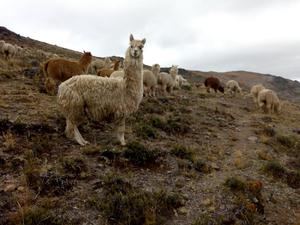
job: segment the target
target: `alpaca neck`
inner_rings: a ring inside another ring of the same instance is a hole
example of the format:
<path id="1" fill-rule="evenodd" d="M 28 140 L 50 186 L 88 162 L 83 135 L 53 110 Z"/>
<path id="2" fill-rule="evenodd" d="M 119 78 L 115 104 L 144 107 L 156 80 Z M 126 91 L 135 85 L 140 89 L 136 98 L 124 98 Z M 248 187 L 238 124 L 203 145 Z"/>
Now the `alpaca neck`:
<path id="1" fill-rule="evenodd" d="M 87 69 L 88 65 L 90 64 L 91 60 L 90 58 L 85 56 L 86 55 L 84 55 L 80 58 L 79 63 L 84 69 Z"/>
<path id="2" fill-rule="evenodd" d="M 170 75 L 171 75 L 173 79 L 175 79 L 177 75 L 177 72 L 175 71 L 170 71 Z"/>
<path id="3" fill-rule="evenodd" d="M 113 70 L 115 71 L 119 70 L 120 64 L 118 60 L 117 62 L 115 62 Z"/>
<path id="4" fill-rule="evenodd" d="M 124 65 L 124 79 L 126 91 L 126 96 L 134 101 L 138 104 L 139 104 L 142 99 L 143 93 L 143 56 L 141 55 L 137 58 L 133 58 L 130 54 L 130 50 L 129 47 L 125 54 Z"/>
<path id="5" fill-rule="evenodd" d="M 158 78 L 159 71 L 160 73 L 159 69 L 154 67 L 153 69 L 152 67 L 152 72 L 156 78 L 157 76 Z"/>

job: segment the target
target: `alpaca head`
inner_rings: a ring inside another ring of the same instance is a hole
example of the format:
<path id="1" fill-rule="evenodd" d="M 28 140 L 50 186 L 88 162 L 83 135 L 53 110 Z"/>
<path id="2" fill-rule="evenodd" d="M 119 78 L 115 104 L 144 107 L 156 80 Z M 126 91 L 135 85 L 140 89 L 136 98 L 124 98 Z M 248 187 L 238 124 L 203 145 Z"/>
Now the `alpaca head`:
<path id="1" fill-rule="evenodd" d="M 169 73 L 172 74 L 178 74 L 178 66 L 176 65 L 172 65 L 172 67 L 170 69 Z"/>
<path id="2" fill-rule="evenodd" d="M 143 48 L 146 41 L 146 39 L 139 40 L 135 40 L 132 34 L 130 36 L 130 53 L 131 57 L 135 58 L 139 58 L 142 54 L 143 52 Z"/>
<path id="3" fill-rule="evenodd" d="M 224 87 L 220 85 L 218 88 L 219 91 L 223 93 L 224 93 Z"/>
<path id="4" fill-rule="evenodd" d="M 80 60 L 81 62 L 87 64 L 91 63 L 92 59 L 92 55 L 91 52 L 87 52 L 83 51 L 84 52 Z"/>
<path id="5" fill-rule="evenodd" d="M 154 75 L 158 75 L 158 74 L 160 71 L 160 65 L 158 64 L 153 64 L 152 67 L 152 73 L 153 71 Z"/>

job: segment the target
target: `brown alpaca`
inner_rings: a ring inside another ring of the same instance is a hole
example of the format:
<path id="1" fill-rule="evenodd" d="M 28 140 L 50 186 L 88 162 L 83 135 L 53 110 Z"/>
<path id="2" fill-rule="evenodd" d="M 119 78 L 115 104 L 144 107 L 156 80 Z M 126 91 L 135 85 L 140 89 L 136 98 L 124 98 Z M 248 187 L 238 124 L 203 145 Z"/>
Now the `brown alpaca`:
<path id="1" fill-rule="evenodd" d="M 61 81 L 62 82 L 66 80 L 75 75 L 78 75 L 83 74 L 87 72 L 87 69 L 92 60 L 92 56 L 90 52 L 84 52 L 84 53 L 78 62 L 74 61 L 64 60 L 66 59 L 51 59 L 45 62 L 43 68 L 44 74 L 46 79 L 45 82 L 45 86 L 47 91 L 49 92 L 53 92 L 53 90 L 51 90 L 53 86 L 53 85 L 49 83 L 57 83 L 57 81 Z"/>
<path id="2" fill-rule="evenodd" d="M 206 79 L 204 83 L 208 93 L 210 92 L 210 88 L 214 89 L 215 92 L 217 92 L 217 90 L 223 93 L 224 93 L 224 88 L 221 84 L 220 80 L 218 78 L 214 77 L 210 77 L 206 78 Z"/>
<path id="3" fill-rule="evenodd" d="M 120 67 L 120 60 L 116 60 L 114 63 L 114 65 L 113 69 L 104 68 L 99 70 L 98 69 L 97 75 L 99 76 L 106 77 L 110 77 L 110 76 L 114 71 L 118 71 Z"/>

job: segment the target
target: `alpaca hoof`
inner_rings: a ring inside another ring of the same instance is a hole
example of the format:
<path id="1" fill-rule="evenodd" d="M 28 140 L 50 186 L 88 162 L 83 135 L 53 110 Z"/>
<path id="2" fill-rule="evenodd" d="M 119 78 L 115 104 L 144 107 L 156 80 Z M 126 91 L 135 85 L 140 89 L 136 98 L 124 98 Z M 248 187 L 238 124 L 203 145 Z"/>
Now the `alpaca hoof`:
<path id="1" fill-rule="evenodd" d="M 123 141 L 120 141 L 120 145 L 123 146 L 127 145 L 126 144 L 125 140 L 121 140 Z"/>

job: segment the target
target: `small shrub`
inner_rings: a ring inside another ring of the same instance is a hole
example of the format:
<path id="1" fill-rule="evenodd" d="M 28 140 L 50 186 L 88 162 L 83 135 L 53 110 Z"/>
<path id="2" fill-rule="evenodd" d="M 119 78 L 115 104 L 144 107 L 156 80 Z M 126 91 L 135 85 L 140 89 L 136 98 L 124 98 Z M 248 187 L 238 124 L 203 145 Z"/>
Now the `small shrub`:
<path id="1" fill-rule="evenodd" d="M 4 133 L 3 136 L 4 141 L 3 144 L 5 146 L 5 150 L 10 151 L 14 149 L 15 149 L 16 143 L 16 139 L 14 135 L 10 132 L 6 132 L 8 133 Z"/>
<path id="2" fill-rule="evenodd" d="M 80 174 L 82 172 L 87 171 L 87 166 L 84 160 L 84 159 L 77 157 L 71 157 L 67 158 L 63 158 L 61 161 L 62 165 L 66 172 L 69 172 L 75 174 Z"/>
<path id="3" fill-rule="evenodd" d="M 245 182 L 239 178 L 235 177 L 229 177 L 231 178 L 227 178 L 225 182 L 225 186 L 229 187 L 231 189 L 229 190 L 236 191 L 245 191 L 245 190 L 247 186 Z"/>
<path id="4" fill-rule="evenodd" d="M 143 138 L 148 138 L 153 139 L 157 138 L 158 135 L 156 130 L 150 125 L 145 123 L 141 123 L 137 125 L 136 130 L 137 135 Z"/>
<path id="5" fill-rule="evenodd" d="M 287 183 L 290 187 L 295 188 L 295 189 L 300 188 L 300 172 L 298 171 L 296 172 L 292 171 L 288 173 L 287 172 L 286 179 Z"/>
<path id="6" fill-rule="evenodd" d="M 113 149 L 108 148 L 110 149 L 105 149 L 101 151 L 101 156 L 106 158 L 110 160 L 113 160 L 118 159 L 121 154 L 121 152 L 117 150 L 112 148 Z"/>
<path id="7" fill-rule="evenodd" d="M 62 195 L 67 191 L 71 189 L 72 189 L 74 183 L 69 179 L 69 177 L 61 175 L 52 171 L 41 172 L 40 168 L 39 168 L 32 166 L 27 166 L 24 171 L 27 183 L 31 189 L 32 189 L 41 195 Z"/>
<path id="8" fill-rule="evenodd" d="M 284 176 L 286 172 L 285 168 L 277 161 L 270 161 L 264 166 L 263 170 L 266 172 L 271 174 L 275 177 L 276 177 L 280 178 Z"/>
<path id="9" fill-rule="evenodd" d="M 289 136 L 285 135 L 278 135 L 277 137 L 277 141 L 282 145 L 286 147 L 291 148 L 295 147 L 297 142 L 297 137 L 290 135 Z"/>
<path id="10" fill-rule="evenodd" d="M 148 224 L 159 225 L 166 221 L 166 218 L 172 216 L 174 212 L 174 210 L 182 205 L 182 198 L 180 194 L 173 192 L 161 191 L 156 193 L 152 193 L 144 191 L 139 188 L 133 186 L 123 178 L 114 174 L 109 174 L 103 178 L 103 190 L 100 195 L 93 195 L 88 201 L 90 205 L 100 210 L 107 219 L 110 224 L 120 224 L 129 225 Z"/>
<path id="11" fill-rule="evenodd" d="M 128 144 L 127 147 L 124 152 L 124 157 L 134 164 L 140 166 L 144 166 L 148 164 L 152 164 L 156 162 L 156 161 L 160 155 L 159 151 L 157 150 L 150 150 L 140 143 L 135 141 Z"/>
<path id="12" fill-rule="evenodd" d="M 11 224 L 18 225 L 61 225 L 65 224 L 62 218 L 59 217 L 49 210 L 49 209 L 41 207 L 36 206 L 33 206 L 29 207 L 21 208 L 10 220 Z"/>
<path id="13" fill-rule="evenodd" d="M 270 127 L 266 127 L 263 129 L 263 133 L 270 137 L 274 137 L 276 134 L 276 132 L 274 128 Z"/>
<path id="14" fill-rule="evenodd" d="M 193 163 L 195 170 L 196 170 L 202 173 L 210 173 L 211 171 L 211 167 L 206 163 L 202 160 L 199 159 L 193 162 L 195 163 Z"/>
<path id="15" fill-rule="evenodd" d="M 194 157 L 194 153 L 191 149 L 186 147 L 182 145 L 177 145 L 173 146 L 173 147 L 171 151 L 171 155 L 172 154 L 182 159 L 186 159 L 192 162 L 193 162 Z"/>

